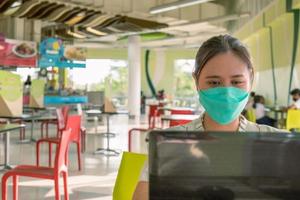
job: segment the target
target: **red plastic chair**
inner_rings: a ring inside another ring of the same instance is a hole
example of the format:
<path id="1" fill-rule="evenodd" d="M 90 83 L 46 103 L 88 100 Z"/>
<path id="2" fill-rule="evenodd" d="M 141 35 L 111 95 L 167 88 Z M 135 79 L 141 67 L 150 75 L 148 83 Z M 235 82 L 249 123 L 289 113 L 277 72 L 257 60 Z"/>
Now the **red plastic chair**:
<path id="1" fill-rule="evenodd" d="M 71 140 L 71 130 L 69 129 L 63 132 L 61 139 L 59 143 L 56 155 L 54 168 L 47 167 L 43 167 L 27 165 L 22 165 L 18 166 L 11 170 L 5 173 L 2 178 L 2 200 L 7 200 L 7 181 L 9 177 L 13 177 L 13 199 L 16 200 L 18 199 L 18 180 L 19 176 L 32 177 L 37 178 L 54 180 L 55 192 L 55 199 L 60 200 L 59 183 L 59 178 L 61 173 L 63 175 L 64 185 L 64 199 L 67 200 L 69 199 L 68 190 L 68 182 L 67 184 L 68 171 L 66 162 L 66 158 L 68 151 L 68 147 Z"/>
<path id="2" fill-rule="evenodd" d="M 79 170 L 81 170 L 81 116 L 79 115 L 71 115 L 73 116 L 69 116 L 68 119 L 66 128 L 72 128 L 72 132 L 71 139 L 72 142 L 76 143 L 77 147 L 78 165 Z M 49 152 L 48 163 L 49 167 L 51 167 L 52 159 L 52 144 L 59 144 L 60 138 L 58 137 L 54 137 L 52 138 L 43 138 L 37 141 L 36 144 L 36 163 L 38 167 L 39 165 L 39 158 L 40 144 L 45 142 L 48 143 L 49 147 Z"/>
<path id="3" fill-rule="evenodd" d="M 81 136 L 81 152 L 84 153 L 86 149 L 86 128 L 82 126 L 80 130 Z"/>
<path id="4" fill-rule="evenodd" d="M 58 119 L 52 120 L 46 120 L 41 122 L 41 136 L 43 139 L 43 134 L 44 128 L 45 126 L 46 134 L 46 139 L 48 136 L 49 124 L 52 124 L 57 126 L 57 136 L 58 138 L 60 134 L 65 127 L 59 127 L 59 125 L 58 123 L 60 119 L 56 118 Z M 66 123 L 67 119 L 69 111 L 69 107 L 67 106 L 63 106 L 62 108 L 58 108 L 56 109 L 56 113 L 61 113 L 60 117 L 61 115 Z"/>
<path id="5" fill-rule="evenodd" d="M 195 113 L 191 110 L 184 110 L 176 109 L 172 109 L 171 111 L 171 115 L 176 114 L 187 115 L 191 115 Z"/>
<path id="6" fill-rule="evenodd" d="M 155 127 L 155 123 L 157 114 L 158 105 L 149 105 L 149 111 L 148 120 L 149 128 L 153 128 Z"/>
<path id="7" fill-rule="evenodd" d="M 171 127 L 175 126 L 184 125 L 192 121 L 193 120 L 170 120 L 169 123 L 170 128 Z"/>
<path id="8" fill-rule="evenodd" d="M 131 140 L 133 132 L 135 132 L 139 131 L 140 133 L 149 131 L 150 130 L 152 129 L 137 128 L 133 128 L 129 130 L 128 135 L 128 151 L 131 152 L 131 148 L 132 138 Z"/>

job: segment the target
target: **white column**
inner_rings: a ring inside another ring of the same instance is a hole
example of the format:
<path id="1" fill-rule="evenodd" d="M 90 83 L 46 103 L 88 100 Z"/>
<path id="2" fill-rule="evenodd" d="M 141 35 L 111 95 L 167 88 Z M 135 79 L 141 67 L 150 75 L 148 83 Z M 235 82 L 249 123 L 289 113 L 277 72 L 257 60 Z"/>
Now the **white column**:
<path id="1" fill-rule="evenodd" d="M 141 81 L 141 56 L 140 37 L 138 36 L 129 36 L 128 41 L 128 67 L 129 65 L 128 72 L 129 77 L 128 82 L 128 106 L 129 116 L 132 118 L 139 118 L 140 114 L 140 103 Z"/>
<path id="2" fill-rule="evenodd" d="M 36 42 L 40 42 L 41 40 L 41 36 L 42 24 L 41 20 L 34 20 L 33 25 L 33 40 Z"/>
<path id="3" fill-rule="evenodd" d="M 22 18 L 15 18 L 14 21 L 15 19 L 14 27 L 15 25 L 14 30 L 14 34 L 15 32 L 14 38 L 18 40 L 24 40 L 24 32 L 25 20 Z"/>

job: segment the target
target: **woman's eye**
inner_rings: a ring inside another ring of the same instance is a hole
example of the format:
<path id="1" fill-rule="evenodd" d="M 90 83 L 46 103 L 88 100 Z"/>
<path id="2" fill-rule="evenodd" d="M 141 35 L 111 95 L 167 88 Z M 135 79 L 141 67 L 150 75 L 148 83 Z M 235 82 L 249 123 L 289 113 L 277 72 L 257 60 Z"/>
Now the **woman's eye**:
<path id="1" fill-rule="evenodd" d="M 221 84 L 220 81 L 209 81 L 208 84 L 212 86 L 217 86 Z"/>
<path id="2" fill-rule="evenodd" d="M 232 81 L 233 86 L 234 85 L 238 85 L 243 83 L 243 81 Z"/>

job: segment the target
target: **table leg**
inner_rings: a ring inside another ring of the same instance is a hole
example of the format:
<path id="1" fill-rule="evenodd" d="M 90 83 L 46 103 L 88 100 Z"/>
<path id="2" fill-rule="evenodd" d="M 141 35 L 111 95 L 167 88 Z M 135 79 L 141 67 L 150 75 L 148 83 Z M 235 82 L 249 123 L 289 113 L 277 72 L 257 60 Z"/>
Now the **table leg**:
<path id="1" fill-rule="evenodd" d="M 36 142 L 36 141 L 33 137 L 34 123 L 35 120 L 33 118 L 31 121 L 31 128 L 30 135 L 30 139 L 24 139 L 18 142 L 19 143 L 25 143 Z"/>
<path id="2" fill-rule="evenodd" d="M 12 168 L 9 164 L 9 158 L 10 150 L 9 152 L 10 142 L 10 132 L 5 132 L 4 135 L 5 138 L 4 143 L 5 141 L 4 148 L 4 164 L 1 166 L 3 166 L 3 170 L 9 169 L 13 169 Z M 7 124 L 9 124 L 9 121 L 7 121 Z"/>
<path id="3" fill-rule="evenodd" d="M 32 142 L 36 142 L 36 139 L 33 138 L 34 125 L 35 121 L 33 118 L 31 121 L 31 127 L 30 140 Z"/>
<path id="4" fill-rule="evenodd" d="M 32 118 L 30 121 L 31 121 L 31 124 L 30 137 L 29 139 L 25 139 L 19 142 L 20 143 L 25 143 L 36 142 L 37 140 L 33 138 L 34 127 L 35 119 Z M 32 117 L 33 117 L 35 113 L 34 114 L 34 109 L 32 112 Z"/>
<path id="5" fill-rule="evenodd" d="M 107 114 L 107 133 L 104 134 L 106 134 L 107 146 L 106 148 L 99 148 L 93 153 L 96 154 L 101 154 L 107 156 L 116 156 L 120 154 L 118 151 L 111 149 L 110 150 L 110 145 L 109 141 L 110 139 L 110 135 L 115 135 L 114 133 L 110 133 L 110 116 L 111 115 Z"/>

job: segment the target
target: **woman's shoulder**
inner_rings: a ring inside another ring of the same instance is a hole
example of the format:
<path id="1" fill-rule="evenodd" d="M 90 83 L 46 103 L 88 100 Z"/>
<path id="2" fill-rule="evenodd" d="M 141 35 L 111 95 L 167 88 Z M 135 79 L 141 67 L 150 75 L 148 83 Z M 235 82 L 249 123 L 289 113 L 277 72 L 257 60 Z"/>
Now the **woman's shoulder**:
<path id="1" fill-rule="evenodd" d="M 203 131 L 204 129 L 202 123 L 202 116 L 201 114 L 198 118 L 186 124 L 177 126 L 171 127 L 165 130 L 176 131 Z"/>
<path id="2" fill-rule="evenodd" d="M 289 132 L 286 130 L 280 129 L 272 127 L 267 125 L 263 125 L 255 123 L 248 121 L 247 122 L 247 126 L 246 124 L 245 131 L 248 132 Z"/>

